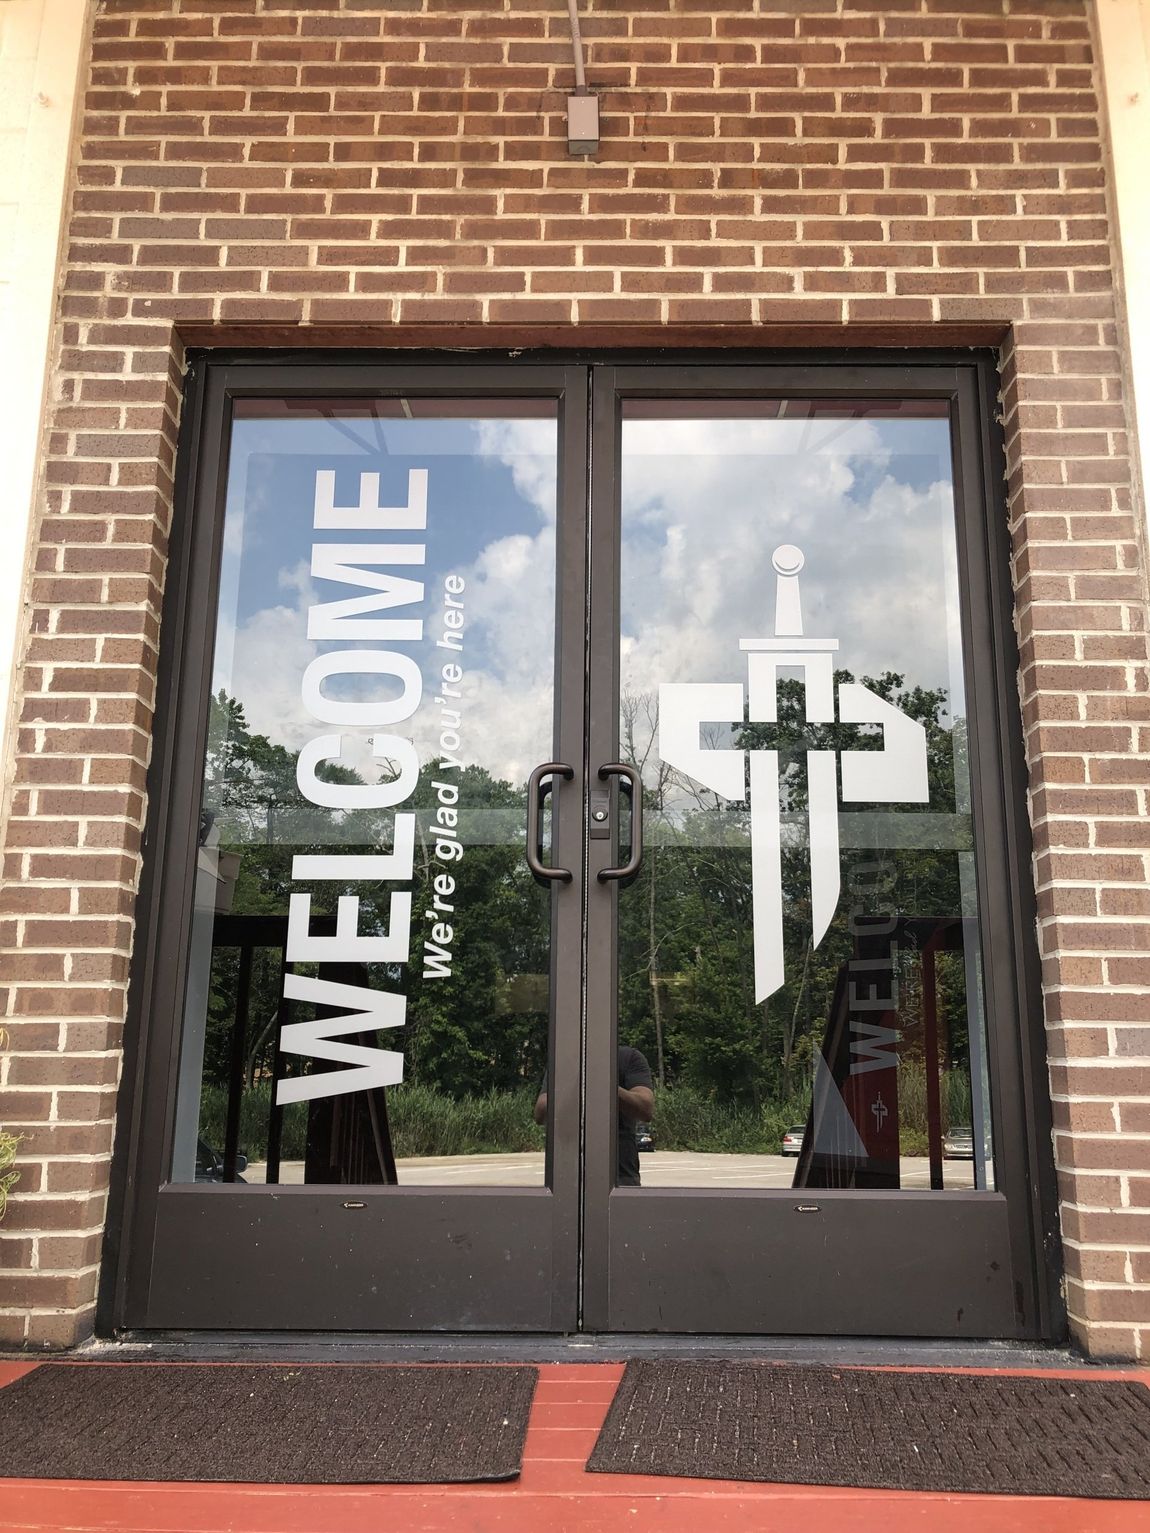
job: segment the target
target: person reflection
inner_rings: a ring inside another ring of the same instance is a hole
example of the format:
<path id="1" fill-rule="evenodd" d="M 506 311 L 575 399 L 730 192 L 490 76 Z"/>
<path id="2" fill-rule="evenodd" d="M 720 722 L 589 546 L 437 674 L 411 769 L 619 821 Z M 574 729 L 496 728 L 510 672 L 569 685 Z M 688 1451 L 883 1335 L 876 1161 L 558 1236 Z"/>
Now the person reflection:
<path id="1" fill-rule="evenodd" d="M 617 1186 L 641 1186 L 638 1147 L 635 1124 L 651 1122 L 654 1110 L 653 1081 L 649 1064 L 642 1052 L 635 1048 L 620 1045 L 617 1052 L 618 1137 L 618 1165 Z M 545 1080 L 544 1086 L 538 1095 L 533 1114 L 536 1123 L 544 1124 L 547 1118 L 548 1100 Z"/>

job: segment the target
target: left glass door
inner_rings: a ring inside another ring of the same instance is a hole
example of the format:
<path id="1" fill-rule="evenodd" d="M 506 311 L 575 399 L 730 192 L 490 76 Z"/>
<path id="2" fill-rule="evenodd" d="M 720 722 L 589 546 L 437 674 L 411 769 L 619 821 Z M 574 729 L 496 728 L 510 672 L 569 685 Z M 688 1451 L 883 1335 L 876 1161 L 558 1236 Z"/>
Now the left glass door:
<path id="1" fill-rule="evenodd" d="M 484 370 L 200 367 L 186 527 L 166 611 L 168 716 L 153 780 L 149 859 L 158 918 L 136 968 L 135 987 L 146 1087 L 135 1131 L 142 1173 L 129 1206 L 129 1256 L 118 1298 L 119 1324 L 142 1327 L 564 1330 L 575 1326 L 578 1167 L 585 408 L 583 375 L 556 368 L 517 369 L 513 396 Z"/>

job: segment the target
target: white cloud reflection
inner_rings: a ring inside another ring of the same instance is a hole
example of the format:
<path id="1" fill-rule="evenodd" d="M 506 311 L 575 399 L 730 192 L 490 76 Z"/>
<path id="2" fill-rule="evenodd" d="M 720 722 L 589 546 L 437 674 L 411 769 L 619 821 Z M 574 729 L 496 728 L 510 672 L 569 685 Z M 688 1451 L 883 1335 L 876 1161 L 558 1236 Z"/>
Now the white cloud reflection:
<path id="1" fill-rule="evenodd" d="M 913 684 L 950 686 L 949 639 L 957 636 L 956 615 L 947 611 L 945 568 L 952 556 L 951 494 L 944 439 L 934 422 L 889 422 L 699 421 L 628 421 L 623 434 L 623 688 L 643 692 L 666 680 L 738 680 L 746 670 L 738 641 L 773 633 L 775 593 L 771 554 L 780 543 L 796 543 L 807 559 L 800 581 L 806 637 L 840 640 L 838 664 L 860 674 L 900 669 Z M 932 462 L 901 463 L 891 441 L 900 438 Z M 907 426 L 927 433 L 917 444 Z"/>
<path id="2" fill-rule="evenodd" d="M 739 640 L 772 632 L 775 588 L 770 556 L 780 542 L 796 543 L 807 557 L 801 580 L 806 637 L 839 639 L 837 663 L 861 674 L 900 669 L 910 684 L 946 687 L 954 696 L 960 677 L 948 439 L 945 421 L 627 420 L 623 434 L 622 679 L 625 692 L 654 692 L 662 681 L 734 681 L 746 678 Z M 470 453 L 507 471 L 520 501 L 519 530 L 496 538 L 454 571 L 466 581 L 462 754 L 497 777 L 521 784 L 532 767 L 552 754 L 555 610 L 556 422 L 530 419 L 467 422 Z M 221 610 L 216 682 L 242 699 L 251 727 L 295 750 L 322 730 L 300 707 L 299 678 L 317 649 L 306 637 L 306 610 L 318 597 L 305 562 L 280 572 L 280 599 L 235 623 Z M 430 572 L 425 605 L 424 702 L 409 727 L 423 758 L 439 754 L 439 666 L 457 657 L 433 645 L 441 630 L 441 571 Z M 377 776 L 365 739 L 348 760 L 371 781 Z M 538 525 L 525 527 L 524 502 L 533 509 Z M 247 528 L 257 519 L 248 505 Z"/>
<path id="3" fill-rule="evenodd" d="M 424 680 L 423 702 L 413 719 L 393 731 L 413 739 L 423 761 L 441 755 L 442 707 L 462 713 L 459 757 L 515 784 L 522 783 L 535 764 L 551 755 L 554 710 L 556 426 L 553 420 L 467 422 L 467 440 L 459 442 L 460 421 L 449 422 L 457 453 L 466 451 L 508 471 L 519 498 L 517 522 L 536 522 L 532 530 L 512 533 L 485 544 L 474 559 L 445 564 L 439 550 L 440 568 L 423 570 L 425 641 L 419 652 Z M 212 684 L 241 699 L 251 729 L 294 751 L 333 726 L 319 724 L 300 705 L 300 678 L 321 647 L 307 638 L 307 609 L 333 597 L 333 588 L 313 582 L 306 559 L 277 571 L 276 584 L 283 598 L 238 618 L 241 560 L 269 558 L 267 519 L 274 509 L 260 483 L 252 481 L 229 501 L 230 538 L 225 533 L 225 557 Z M 443 633 L 443 579 L 452 573 L 464 579 L 464 650 L 460 653 L 436 646 Z M 347 730 L 343 762 L 371 782 L 383 775 L 371 754 L 369 731 Z M 456 662 L 464 669 L 460 700 L 446 698 L 442 691 L 442 666 Z M 348 699 L 371 696 L 378 680 L 349 680 L 338 693 Z M 271 443 L 259 441 L 258 450 L 266 453 Z M 403 572 L 419 579 L 415 567 Z"/>

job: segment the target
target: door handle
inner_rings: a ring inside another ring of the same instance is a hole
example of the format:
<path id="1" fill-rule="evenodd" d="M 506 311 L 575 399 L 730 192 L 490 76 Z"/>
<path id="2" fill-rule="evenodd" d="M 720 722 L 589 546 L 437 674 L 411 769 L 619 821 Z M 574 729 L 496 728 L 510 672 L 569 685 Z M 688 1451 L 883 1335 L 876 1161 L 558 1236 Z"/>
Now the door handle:
<path id="1" fill-rule="evenodd" d="M 620 866 L 600 870 L 597 876 L 599 882 L 630 880 L 637 874 L 641 864 L 643 852 L 643 837 L 642 814 L 643 788 L 641 776 L 632 765 L 616 762 L 601 766 L 598 773 L 599 779 L 605 781 L 613 776 L 621 779 L 620 787 L 629 792 L 631 801 L 630 842 L 627 862 Z"/>
<path id="2" fill-rule="evenodd" d="M 541 883 L 572 881 L 571 870 L 545 865 L 542 860 L 542 807 L 545 794 L 551 790 L 553 784 L 543 779 L 558 778 L 569 780 L 574 777 L 574 768 L 558 762 L 548 762 L 538 766 L 531 772 L 527 786 L 526 860 L 532 875 Z"/>

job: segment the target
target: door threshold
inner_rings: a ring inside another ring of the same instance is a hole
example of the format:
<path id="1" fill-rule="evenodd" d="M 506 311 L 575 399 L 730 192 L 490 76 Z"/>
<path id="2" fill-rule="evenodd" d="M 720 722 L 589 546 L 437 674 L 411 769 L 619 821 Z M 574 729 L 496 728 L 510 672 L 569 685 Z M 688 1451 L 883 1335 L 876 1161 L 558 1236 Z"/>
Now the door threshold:
<path id="1" fill-rule="evenodd" d="M 614 1363 L 653 1358 L 749 1360 L 786 1363 L 1020 1370 L 1083 1368 L 1094 1364 L 1065 1345 L 1046 1345 L 1015 1341 L 837 1337 L 582 1334 L 569 1336 L 468 1333 L 431 1334 L 198 1332 L 126 1332 L 114 1339 L 93 1339 L 70 1355 L 87 1361 L 126 1361 L 349 1363 L 489 1363 Z"/>

